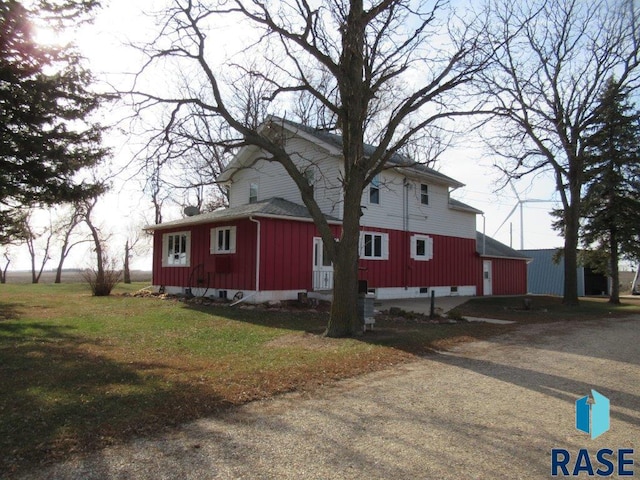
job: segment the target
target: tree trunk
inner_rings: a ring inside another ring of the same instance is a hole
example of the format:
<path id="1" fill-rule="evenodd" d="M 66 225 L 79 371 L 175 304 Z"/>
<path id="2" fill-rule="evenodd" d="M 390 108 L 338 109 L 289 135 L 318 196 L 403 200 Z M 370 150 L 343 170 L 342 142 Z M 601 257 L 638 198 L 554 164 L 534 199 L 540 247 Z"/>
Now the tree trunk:
<path id="1" fill-rule="evenodd" d="M 31 282 L 32 284 L 36 284 L 40 281 L 36 273 L 35 258 L 34 253 L 31 253 L 31 274 L 32 278 Z"/>
<path id="2" fill-rule="evenodd" d="M 357 261 L 345 261 L 350 255 L 346 252 L 342 255 L 342 261 L 338 260 L 334 269 L 334 282 L 333 299 L 330 317 L 325 335 L 336 338 L 352 336 L 358 333 L 361 329 L 359 322 L 357 310 L 358 280 L 357 276 L 358 272 Z M 347 249 L 339 249 L 342 252 Z"/>
<path id="3" fill-rule="evenodd" d="M 362 182 L 360 177 L 352 177 L 353 182 L 349 184 L 349 188 L 345 192 L 345 205 L 341 239 L 336 249 L 336 256 L 334 260 L 334 276 L 333 299 L 330 318 L 325 335 L 329 337 L 343 337 L 356 335 L 362 332 L 362 326 L 359 319 L 357 310 L 358 292 L 358 274 L 360 223 L 360 205 L 362 193 L 362 188 L 358 185 Z"/>
<path id="4" fill-rule="evenodd" d="M 53 283 L 60 284 L 61 282 L 62 265 L 60 264 L 59 264 L 56 271 L 56 275 Z"/>
<path id="5" fill-rule="evenodd" d="M 61 251 L 60 258 L 56 271 L 56 275 L 55 278 L 54 283 L 59 284 L 61 283 L 61 276 L 63 268 L 63 265 L 66 257 L 66 253 L 67 243 L 65 239 L 65 242 L 62 247 Z"/>
<path id="6" fill-rule="evenodd" d="M 102 242 L 98 231 L 89 218 L 90 212 L 85 216 L 85 222 L 89 228 L 92 236 L 95 248 L 96 256 L 96 283 L 99 285 L 104 285 L 105 281 L 104 258 L 104 254 L 102 246 Z"/>
<path id="7" fill-rule="evenodd" d="M 333 300 L 330 319 L 325 336 L 334 337 L 352 336 L 363 332 L 357 312 L 358 297 L 358 271 L 361 209 L 362 194 L 366 184 L 365 179 L 373 165 L 367 165 L 364 153 L 364 126 L 366 122 L 368 102 L 366 97 L 368 90 L 363 78 L 365 26 L 363 0 L 351 0 L 347 22 L 348 27 L 342 31 L 342 49 L 340 65 L 343 70 L 343 75 L 339 82 L 340 96 L 343 106 L 340 116 L 342 127 L 344 168 L 344 200 L 342 236 L 336 251 L 336 257 L 334 261 L 334 277 Z"/>
<path id="8" fill-rule="evenodd" d="M 56 271 L 56 275 L 55 278 L 54 283 L 58 284 L 61 283 L 61 276 L 63 268 L 63 265 L 67 255 L 69 254 L 70 248 L 68 248 L 69 240 L 69 235 L 71 231 L 70 229 L 66 235 L 61 249 L 60 258 Z"/>
<path id="9" fill-rule="evenodd" d="M 130 249 L 129 242 L 127 239 L 125 246 L 125 252 L 123 269 L 124 281 L 125 284 L 131 284 L 131 277 L 129 265 Z"/>
<path id="10" fill-rule="evenodd" d="M 11 260 L 10 260 L 6 254 L 5 253 L 6 263 L 4 267 L 0 272 L 0 284 L 6 284 L 7 276 L 7 271 Z"/>
<path id="11" fill-rule="evenodd" d="M 618 259 L 619 253 L 617 234 L 614 227 L 610 232 L 610 247 L 611 289 L 609 299 L 609 303 L 614 304 L 620 304 L 619 279 Z"/>
<path id="12" fill-rule="evenodd" d="M 564 294 L 562 304 L 569 306 L 579 306 L 577 283 L 577 270 L 578 264 L 577 260 L 578 242 L 579 218 L 579 204 L 577 205 L 576 197 L 572 195 L 571 204 L 565 211 L 565 220 L 566 222 L 564 235 L 565 239 L 564 250 Z"/>

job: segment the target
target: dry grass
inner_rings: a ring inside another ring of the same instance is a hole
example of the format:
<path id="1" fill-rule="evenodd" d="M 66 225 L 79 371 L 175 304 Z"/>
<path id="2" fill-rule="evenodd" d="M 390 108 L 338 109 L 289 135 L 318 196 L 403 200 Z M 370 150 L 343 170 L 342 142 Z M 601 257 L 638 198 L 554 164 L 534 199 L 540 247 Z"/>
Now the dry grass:
<path id="1" fill-rule="evenodd" d="M 0 471 L 13 472 L 41 463 L 55 461 L 74 453 L 84 453 L 137 436 L 155 434 L 171 427 L 249 401 L 292 390 L 313 389 L 319 385 L 396 364 L 465 339 L 486 336 L 503 330 L 484 325 L 439 325 L 382 321 L 362 338 L 337 340 L 320 337 L 327 321 L 327 313 L 303 311 L 275 311 L 192 305 L 177 301 L 125 296 L 93 297 L 85 284 L 0 285 Z M 116 294 L 130 291 L 143 285 L 116 287 Z"/>

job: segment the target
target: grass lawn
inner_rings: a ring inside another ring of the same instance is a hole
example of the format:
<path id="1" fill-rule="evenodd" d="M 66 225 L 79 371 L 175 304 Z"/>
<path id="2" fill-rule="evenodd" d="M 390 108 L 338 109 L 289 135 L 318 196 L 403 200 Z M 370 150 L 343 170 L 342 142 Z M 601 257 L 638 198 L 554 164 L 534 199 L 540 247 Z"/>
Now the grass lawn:
<path id="1" fill-rule="evenodd" d="M 403 362 L 458 341 L 491 335 L 509 327 L 474 324 L 437 325 L 424 323 L 383 321 L 359 339 L 328 339 L 320 336 L 328 320 L 327 313 L 197 306 L 171 300 L 122 296 L 144 285 L 119 286 L 111 297 L 93 298 L 84 284 L 0 285 L 0 472 L 13 472 L 63 458 L 74 452 L 87 452 L 140 435 L 153 434 L 181 423 L 250 401 L 286 391 L 312 388 L 328 382 Z"/>

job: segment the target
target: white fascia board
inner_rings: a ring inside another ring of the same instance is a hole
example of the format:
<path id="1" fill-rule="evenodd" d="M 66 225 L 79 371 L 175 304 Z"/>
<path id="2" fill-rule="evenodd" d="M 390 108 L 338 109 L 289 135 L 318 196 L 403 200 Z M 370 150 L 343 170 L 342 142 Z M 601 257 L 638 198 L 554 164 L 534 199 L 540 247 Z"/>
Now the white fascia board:
<path id="1" fill-rule="evenodd" d="M 406 177 L 420 180 L 424 179 L 428 180 L 432 183 L 439 184 L 451 187 L 455 189 L 464 187 L 466 185 L 456 180 L 449 177 L 445 178 L 439 175 L 435 175 L 431 173 L 422 171 L 408 167 L 402 167 L 394 166 L 393 170 Z"/>
<path id="2" fill-rule="evenodd" d="M 482 215 L 485 213 L 484 212 L 471 206 L 466 207 L 462 206 L 454 205 L 450 203 L 448 205 L 449 210 L 450 209 L 455 210 L 467 213 L 470 213 L 478 215 Z"/>
<path id="3" fill-rule="evenodd" d="M 149 225 L 144 227 L 143 230 L 150 231 L 163 230 L 205 224 L 222 223 L 251 217 L 258 218 L 264 218 L 286 220 L 310 223 L 314 222 L 313 218 L 299 217 L 261 213 L 253 213 L 251 214 L 244 214 L 232 215 L 219 218 L 214 218 L 204 215 L 200 218 L 190 217 L 156 225 Z M 337 220 L 327 220 L 328 225 L 342 225 L 342 222 Z"/>

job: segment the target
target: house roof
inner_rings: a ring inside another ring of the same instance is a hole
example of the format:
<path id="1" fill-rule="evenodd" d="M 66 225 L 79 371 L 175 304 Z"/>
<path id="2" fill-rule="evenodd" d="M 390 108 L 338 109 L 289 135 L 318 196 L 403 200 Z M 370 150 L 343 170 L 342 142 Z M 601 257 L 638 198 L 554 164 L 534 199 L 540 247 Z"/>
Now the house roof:
<path id="1" fill-rule="evenodd" d="M 177 227 L 226 221 L 251 217 L 282 218 L 295 219 L 305 221 L 313 221 L 306 207 L 280 198 L 270 198 L 270 199 L 258 202 L 235 207 L 222 209 L 155 225 L 144 227 L 149 231 L 166 229 Z M 341 224 L 340 220 L 331 216 L 325 216 L 330 223 Z"/>
<path id="2" fill-rule="evenodd" d="M 472 213 L 477 214 L 483 214 L 484 212 L 473 207 L 458 200 L 451 198 L 449 198 L 449 206 L 454 209 Z"/>
<path id="3" fill-rule="evenodd" d="M 476 232 L 476 250 L 479 255 L 483 257 L 491 257 L 506 258 L 531 261 L 532 258 L 490 237 L 485 235 L 481 232 Z"/>
<path id="4" fill-rule="evenodd" d="M 337 134 L 307 126 L 288 120 L 272 116 L 270 120 L 296 134 L 300 135 L 317 144 L 328 146 L 330 151 L 336 152 L 342 150 L 343 142 L 342 136 Z M 420 176 L 425 176 L 437 181 L 456 188 L 463 187 L 464 184 L 433 169 L 422 164 L 416 163 L 409 158 L 398 153 L 394 153 L 389 160 L 388 167 L 395 168 L 399 168 L 407 172 L 411 172 Z M 236 162 L 242 155 L 237 155 L 236 157 L 221 174 L 218 180 L 221 182 L 227 182 L 240 167 Z M 376 146 L 364 143 L 364 153 L 368 156 L 374 153 Z"/>

